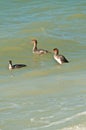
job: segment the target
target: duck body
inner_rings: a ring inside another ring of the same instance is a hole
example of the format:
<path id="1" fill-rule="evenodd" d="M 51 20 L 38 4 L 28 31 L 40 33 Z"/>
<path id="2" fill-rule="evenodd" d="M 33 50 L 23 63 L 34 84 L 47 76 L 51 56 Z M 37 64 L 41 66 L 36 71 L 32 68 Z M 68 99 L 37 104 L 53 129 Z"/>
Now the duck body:
<path id="1" fill-rule="evenodd" d="M 62 55 L 57 54 L 59 53 L 59 50 L 56 48 L 53 49 L 54 53 L 54 58 L 59 64 L 68 63 L 69 61 Z"/>
<path id="2" fill-rule="evenodd" d="M 68 60 L 62 55 L 54 55 L 54 58 L 59 64 L 68 63 Z"/>
<path id="3" fill-rule="evenodd" d="M 42 54 L 50 53 L 48 50 L 40 49 L 37 48 L 37 40 L 33 39 L 35 40 L 32 40 L 33 45 L 34 43 L 33 49 L 33 53 L 41 55 L 39 54 Z"/>
<path id="4" fill-rule="evenodd" d="M 39 54 L 43 54 L 50 53 L 48 51 L 43 49 L 39 49 L 33 48 L 33 53 Z"/>
<path id="5" fill-rule="evenodd" d="M 26 65 L 24 64 L 16 64 L 12 65 L 12 61 L 10 59 L 9 62 L 9 70 L 16 69 L 24 67 L 26 67 Z"/>

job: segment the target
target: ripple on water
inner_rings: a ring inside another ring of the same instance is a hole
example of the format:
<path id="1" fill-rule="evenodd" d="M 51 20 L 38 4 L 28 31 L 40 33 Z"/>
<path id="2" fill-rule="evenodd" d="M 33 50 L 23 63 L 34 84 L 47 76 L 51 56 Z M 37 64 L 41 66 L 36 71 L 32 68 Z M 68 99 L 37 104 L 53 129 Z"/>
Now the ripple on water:
<path id="1" fill-rule="evenodd" d="M 79 125 L 68 127 L 60 130 L 86 130 L 86 126 L 82 125 L 79 124 Z"/>
<path id="2" fill-rule="evenodd" d="M 70 117 L 65 118 L 61 120 L 56 121 L 52 122 L 54 121 L 50 122 L 52 121 L 48 120 L 54 118 L 54 116 L 45 117 L 35 118 L 37 117 L 30 118 L 30 124 L 29 124 L 31 127 L 31 129 L 38 129 L 49 128 L 50 129 L 60 125 L 66 124 L 64 123 L 69 122 L 75 120 L 76 118 L 80 118 L 81 116 L 85 116 L 86 115 L 86 111 L 84 112 L 78 113 Z M 63 129 L 60 130 L 85 130 L 86 127 L 79 124 L 80 125 L 76 126 L 67 127 Z M 29 129 L 24 129 L 27 130 Z"/>
<path id="3" fill-rule="evenodd" d="M 7 103 L 1 106 L 3 107 L 0 107 L 0 111 L 3 112 L 5 112 L 5 114 L 9 112 L 10 110 L 15 109 L 19 109 L 20 107 L 18 104 L 14 103 Z"/>

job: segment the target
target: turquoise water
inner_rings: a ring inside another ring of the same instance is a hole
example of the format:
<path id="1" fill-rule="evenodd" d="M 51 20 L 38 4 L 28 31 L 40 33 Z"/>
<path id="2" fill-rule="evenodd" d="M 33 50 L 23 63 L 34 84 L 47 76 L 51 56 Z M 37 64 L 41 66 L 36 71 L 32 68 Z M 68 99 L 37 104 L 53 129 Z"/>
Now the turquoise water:
<path id="1" fill-rule="evenodd" d="M 45 1 L 31 0 L 4 0 L 0 2 L 0 60 L 1 58 L 0 66 L 0 130 L 86 130 L 86 59 L 86 2 L 85 0 L 79 1 L 81 0 L 60 0 L 62 1 L 56 0 L 53 1 L 49 0 Z M 69 61 L 69 64 L 60 65 L 55 62 L 53 58 L 53 54 L 54 53 L 40 56 L 32 54 L 32 47 L 31 40 L 35 38 L 38 40 L 38 48 L 42 48 L 47 49 L 51 51 L 55 48 L 59 48 L 61 54 L 65 55 Z M 17 70 L 17 69 L 10 72 L 8 69 L 8 60 L 13 60 L 13 64 L 18 63 L 22 63 L 27 64 L 28 67 Z"/>

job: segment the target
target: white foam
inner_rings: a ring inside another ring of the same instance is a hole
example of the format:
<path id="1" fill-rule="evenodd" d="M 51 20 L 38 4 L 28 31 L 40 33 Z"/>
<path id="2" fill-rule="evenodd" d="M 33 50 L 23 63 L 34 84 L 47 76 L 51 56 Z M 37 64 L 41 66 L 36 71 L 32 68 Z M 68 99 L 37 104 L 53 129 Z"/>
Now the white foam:
<path id="1" fill-rule="evenodd" d="M 86 130 L 86 127 L 81 125 L 79 125 L 77 126 L 69 127 L 61 129 L 59 130 Z M 29 128 L 32 130 L 37 130 L 42 128 L 44 127 L 39 127 L 41 128 Z M 25 129 L 23 130 L 30 130 L 27 128 Z M 0 128 L 0 130 L 1 130 L 1 129 Z"/>
<path id="2" fill-rule="evenodd" d="M 62 129 L 60 130 L 86 130 L 86 127 L 81 125 L 77 125 L 79 126 L 75 126 Z"/>
<path id="3" fill-rule="evenodd" d="M 39 118 L 43 120 L 46 119 L 50 119 L 54 117 L 55 116 L 48 116 L 44 117 Z"/>
<path id="4" fill-rule="evenodd" d="M 10 105 L 10 108 L 20 108 L 20 107 L 18 104 L 14 103 L 10 103 L 11 107 Z"/>
<path id="5" fill-rule="evenodd" d="M 35 128 L 31 128 L 31 130 L 37 129 L 38 130 L 38 129 L 51 127 L 57 125 L 62 124 L 69 121 L 74 119 L 75 118 L 79 117 L 80 116 L 86 115 L 86 110 L 85 112 L 77 113 L 77 114 L 70 117 L 68 117 L 59 121 L 48 123 L 50 122 L 46 122 L 49 124 L 47 125 Z M 67 128 L 63 128 L 62 130 L 86 130 L 86 127 L 78 125 L 79 126 L 75 126 Z M 34 121 L 34 119 L 31 120 Z M 27 130 L 29 129 L 24 129 Z"/>
<path id="6" fill-rule="evenodd" d="M 80 116 L 86 115 L 86 110 L 85 112 L 77 113 L 76 115 L 69 117 L 68 117 L 64 119 L 59 121 L 53 122 L 46 126 L 44 127 L 49 127 L 55 125 L 61 124 L 69 121 Z"/>
<path id="7" fill-rule="evenodd" d="M 31 123 L 32 122 L 36 120 L 33 118 L 30 119 Z"/>

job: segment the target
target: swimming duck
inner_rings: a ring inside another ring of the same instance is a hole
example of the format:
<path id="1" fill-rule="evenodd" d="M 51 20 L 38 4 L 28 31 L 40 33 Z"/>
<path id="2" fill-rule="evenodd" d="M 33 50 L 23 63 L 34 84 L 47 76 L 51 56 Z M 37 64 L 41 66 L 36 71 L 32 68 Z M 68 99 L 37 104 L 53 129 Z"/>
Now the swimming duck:
<path id="1" fill-rule="evenodd" d="M 25 67 L 27 66 L 24 64 L 18 64 L 12 65 L 12 60 L 9 60 L 9 70 L 20 68 Z"/>
<path id="2" fill-rule="evenodd" d="M 55 48 L 53 49 L 54 55 L 54 59 L 60 64 L 64 63 L 68 63 L 69 62 L 63 55 L 59 55 L 59 49 Z"/>
<path id="3" fill-rule="evenodd" d="M 33 53 L 39 54 L 43 54 L 50 53 L 48 50 L 40 49 L 37 48 L 37 40 L 35 39 L 33 39 L 32 42 L 34 44 L 33 49 Z"/>

